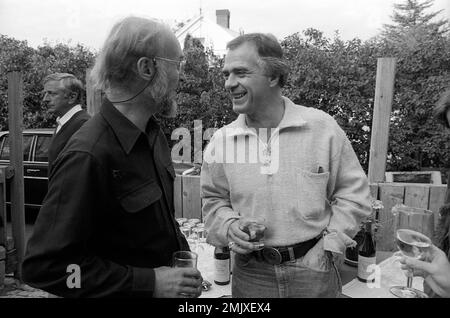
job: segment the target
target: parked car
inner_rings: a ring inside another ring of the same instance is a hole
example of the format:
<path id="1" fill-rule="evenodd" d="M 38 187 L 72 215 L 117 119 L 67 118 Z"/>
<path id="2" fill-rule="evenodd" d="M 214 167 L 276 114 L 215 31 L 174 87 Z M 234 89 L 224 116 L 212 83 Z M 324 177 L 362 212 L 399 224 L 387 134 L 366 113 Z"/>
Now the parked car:
<path id="1" fill-rule="evenodd" d="M 54 130 L 53 128 L 44 128 L 42 129 L 26 129 L 23 133 L 23 149 L 24 181 L 24 193 L 25 207 L 28 209 L 38 210 L 41 206 L 44 198 L 47 192 L 48 184 L 48 150 L 50 145 Z M 10 143 L 9 132 L 0 132 L 0 165 L 10 165 Z M 10 190 L 7 185 L 7 204 L 10 205 Z"/>

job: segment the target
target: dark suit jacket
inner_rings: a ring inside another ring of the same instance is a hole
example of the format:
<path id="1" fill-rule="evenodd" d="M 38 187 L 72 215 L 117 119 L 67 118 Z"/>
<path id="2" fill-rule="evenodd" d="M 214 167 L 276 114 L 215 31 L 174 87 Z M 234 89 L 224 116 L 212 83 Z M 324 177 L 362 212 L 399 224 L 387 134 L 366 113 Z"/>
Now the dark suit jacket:
<path id="1" fill-rule="evenodd" d="M 92 117 L 84 110 L 83 110 L 74 114 L 62 127 L 53 137 L 49 150 L 48 156 L 49 160 L 49 165 L 48 174 L 50 177 L 50 173 L 53 167 L 53 164 L 59 154 L 73 134 L 88 120 Z"/>

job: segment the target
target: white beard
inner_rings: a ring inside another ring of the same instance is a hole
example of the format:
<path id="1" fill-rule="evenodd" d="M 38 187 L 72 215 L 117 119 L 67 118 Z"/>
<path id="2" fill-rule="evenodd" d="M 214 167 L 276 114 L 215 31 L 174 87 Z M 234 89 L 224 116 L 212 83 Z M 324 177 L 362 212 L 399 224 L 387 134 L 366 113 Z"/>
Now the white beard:
<path id="1" fill-rule="evenodd" d="M 169 118 L 173 118 L 176 116 L 178 107 L 176 101 L 174 97 L 170 98 L 166 97 L 161 103 L 160 106 L 160 110 L 159 112 L 162 117 Z"/>

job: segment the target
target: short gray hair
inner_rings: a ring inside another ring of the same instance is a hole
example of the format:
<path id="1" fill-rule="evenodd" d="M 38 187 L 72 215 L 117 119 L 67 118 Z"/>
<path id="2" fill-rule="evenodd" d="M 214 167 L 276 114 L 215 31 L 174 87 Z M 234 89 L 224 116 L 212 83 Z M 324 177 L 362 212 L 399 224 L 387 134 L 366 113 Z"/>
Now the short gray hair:
<path id="1" fill-rule="evenodd" d="M 265 71 L 268 76 L 279 76 L 279 84 L 281 88 L 286 84 L 289 73 L 289 66 L 283 56 L 283 51 L 278 41 L 275 36 L 271 34 L 255 33 L 250 33 L 241 35 L 230 41 L 227 45 L 227 49 L 233 50 L 245 43 L 249 42 L 254 44 L 261 59 L 264 63 Z"/>
<path id="2" fill-rule="evenodd" d="M 77 93 L 77 100 L 78 104 L 82 100 L 84 92 L 85 92 L 84 87 L 82 82 L 72 74 L 68 73 L 55 73 L 47 75 L 43 80 L 44 85 L 48 82 L 52 81 L 56 81 L 61 83 L 63 88 L 68 91 Z"/>
<path id="3" fill-rule="evenodd" d="M 163 30 L 170 30 L 170 28 L 159 20 L 135 17 L 131 16 L 123 19 L 115 24 L 109 34 L 97 59 L 91 74 L 94 84 L 97 88 L 104 89 L 108 88 L 112 84 L 118 84 L 125 85 L 134 78 L 136 71 L 136 63 L 139 58 L 158 56 L 162 49 L 163 42 L 162 33 Z"/>

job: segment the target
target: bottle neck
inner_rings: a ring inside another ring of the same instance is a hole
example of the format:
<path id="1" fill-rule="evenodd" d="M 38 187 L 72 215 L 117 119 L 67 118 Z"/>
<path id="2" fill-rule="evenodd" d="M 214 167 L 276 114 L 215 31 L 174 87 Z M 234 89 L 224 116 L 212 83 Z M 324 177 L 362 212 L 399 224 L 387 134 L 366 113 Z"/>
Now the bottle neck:
<path id="1" fill-rule="evenodd" d="M 366 233 L 368 233 L 372 234 L 372 222 L 367 222 L 365 225 L 365 229 Z"/>

